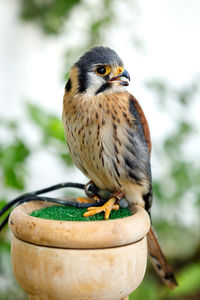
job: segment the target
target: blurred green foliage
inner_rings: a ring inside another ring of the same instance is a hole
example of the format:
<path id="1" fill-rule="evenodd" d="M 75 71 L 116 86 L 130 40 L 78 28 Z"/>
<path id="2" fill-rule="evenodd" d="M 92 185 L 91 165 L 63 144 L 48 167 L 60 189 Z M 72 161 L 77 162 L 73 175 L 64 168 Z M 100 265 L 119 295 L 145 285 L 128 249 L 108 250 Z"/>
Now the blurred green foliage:
<path id="1" fill-rule="evenodd" d="M 26 172 L 25 171 L 25 161 L 29 154 L 29 151 L 25 144 L 21 140 L 17 139 L 16 139 L 15 143 L 10 144 L 5 147 L 2 146 L 0 150 L 0 161 L 2 169 L 2 174 L 3 182 L 6 186 L 14 188 L 21 190 L 23 190 L 25 186 L 24 184 Z"/>
<path id="2" fill-rule="evenodd" d="M 30 103 L 28 104 L 27 105 L 27 112 L 29 117 L 31 121 L 40 131 L 42 138 L 42 146 L 51 147 L 53 153 L 54 151 L 56 155 L 56 156 L 61 158 L 63 162 L 69 166 L 74 164 L 73 163 L 71 157 L 70 157 L 65 138 L 63 125 L 60 117 L 53 115 L 50 114 L 43 109 L 36 106 Z"/>
<path id="3" fill-rule="evenodd" d="M 162 176 L 158 181 L 154 180 L 154 191 L 156 198 L 170 205 L 172 204 L 176 206 L 181 203 L 189 191 L 192 192 L 195 204 L 197 204 L 197 209 L 200 209 L 198 205 L 200 194 L 200 163 L 195 157 L 187 155 L 184 149 L 189 146 L 192 151 L 192 145 L 190 145 L 192 138 L 199 133 L 194 121 L 192 117 L 192 113 L 191 109 L 197 96 L 200 92 L 199 85 L 199 79 L 197 79 L 186 87 L 184 87 L 180 90 L 177 90 L 163 82 L 159 80 L 155 80 L 148 82 L 147 87 L 151 89 L 156 94 L 158 101 L 161 110 L 166 112 L 171 121 L 172 124 L 175 124 L 173 131 L 166 135 L 164 142 L 156 146 L 155 150 L 158 157 L 164 158 L 165 162 L 165 168 L 163 169 Z M 166 194 L 166 191 L 169 187 L 169 181 L 174 183 L 172 188 Z M 171 109 L 175 106 L 175 110 Z"/>
<path id="4" fill-rule="evenodd" d="M 178 90 L 165 81 L 159 79 L 155 79 L 148 82 L 146 86 L 155 96 L 160 112 L 165 114 L 171 121 L 173 128 L 167 134 L 163 140 L 153 144 L 155 154 L 162 163 L 159 178 L 153 178 L 154 202 L 152 213 L 153 217 L 153 222 L 163 247 L 164 251 L 173 263 L 178 279 L 179 287 L 172 292 L 164 287 L 150 266 L 143 282 L 129 299 L 147 300 L 168 299 L 185 300 L 200 299 L 200 239 L 199 230 L 200 226 L 198 217 L 200 213 L 200 164 L 197 155 L 188 155 L 191 141 L 198 138 L 199 130 L 195 125 L 191 111 L 193 104 L 199 93 L 199 83 L 197 79 Z M 61 117 L 51 113 L 32 103 L 27 103 L 24 108 L 26 117 L 33 130 L 39 134 L 36 142 L 33 147 L 19 129 L 21 125 L 19 120 L 6 120 L 0 116 L 0 128 L 5 132 L 6 138 L 0 140 L 0 172 L 1 176 L 0 209 L 13 196 L 26 191 L 26 186 L 29 174 L 28 163 L 36 152 L 42 149 L 49 152 L 68 166 L 73 165 L 66 145 Z M 85 22 L 82 31 L 85 36 L 84 43 L 82 40 L 66 48 L 65 65 L 67 72 L 73 61 L 86 49 L 98 43 L 105 42 L 109 27 L 114 26 L 120 21 L 116 16 L 115 6 L 118 0 L 87 1 L 79 0 L 68 1 L 64 0 L 19 0 L 21 7 L 21 16 L 24 22 L 31 22 L 42 29 L 44 33 L 57 35 L 62 34 L 66 25 L 68 30 L 74 31 L 70 23 L 73 16 L 79 17 L 80 12 L 86 15 Z M 12 272 L 9 259 L 10 241 L 8 231 L 4 230 L 0 237 L 0 281 L 2 277 L 8 282 L 6 290 L 0 293 L 0 300 L 27 299 L 20 289 L 17 289 L 11 276 Z M 131 1 L 127 1 L 128 6 L 132 5 Z"/>
<path id="5" fill-rule="evenodd" d="M 2 183 L 6 186 L 11 188 L 15 188 L 21 190 L 25 188 L 24 180 L 25 182 L 26 170 L 25 163 L 28 156 L 29 156 L 30 152 L 27 146 L 19 137 L 17 133 L 18 129 L 17 122 L 13 121 L 6 121 L 1 118 L 0 123 L 1 127 L 7 130 L 12 137 L 12 141 L 7 143 L 0 142 L 0 159 L 1 171 Z"/>
<path id="6" fill-rule="evenodd" d="M 27 1 L 25 0 L 21 0 L 21 17 L 26 21 L 33 21 L 37 23 L 46 33 L 51 34 L 58 34 L 60 31 L 71 11 L 75 6 L 81 2 L 81 0 L 69 0 L 71 1 L 61 0 L 42 1 L 32 0 Z"/>

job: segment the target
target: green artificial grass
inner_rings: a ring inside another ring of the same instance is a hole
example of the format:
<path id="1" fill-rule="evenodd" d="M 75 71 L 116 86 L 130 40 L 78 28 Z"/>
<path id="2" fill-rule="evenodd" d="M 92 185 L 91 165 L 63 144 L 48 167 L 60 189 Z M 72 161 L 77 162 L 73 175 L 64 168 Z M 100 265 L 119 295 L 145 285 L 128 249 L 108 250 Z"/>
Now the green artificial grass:
<path id="1" fill-rule="evenodd" d="M 59 206 L 56 205 L 48 207 L 42 209 L 33 211 L 30 215 L 31 216 L 46 219 L 56 220 L 69 221 L 97 221 L 104 220 L 104 214 L 103 212 L 90 217 L 84 217 L 83 215 L 87 210 L 88 209 L 81 208 L 77 208 L 70 206 Z M 126 208 L 121 208 L 117 211 L 112 211 L 110 215 L 110 219 L 114 219 L 127 217 L 131 215 L 131 212 Z"/>

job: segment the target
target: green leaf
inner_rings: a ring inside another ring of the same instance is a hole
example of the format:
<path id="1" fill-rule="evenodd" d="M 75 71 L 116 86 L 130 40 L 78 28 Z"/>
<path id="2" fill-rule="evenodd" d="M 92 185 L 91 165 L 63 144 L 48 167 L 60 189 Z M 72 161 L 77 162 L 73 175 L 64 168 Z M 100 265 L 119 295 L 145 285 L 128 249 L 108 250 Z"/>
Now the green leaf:
<path id="1" fill-rule="evenodd" d="M 61 117 L 59 118 L 56 116 L 48 113 L 43 109 L 42 109 L 35 105 L 31 104 L 27 104 L 27 110 L 30 117 L 34 124 L 38 126 L 43 137 L 43 142 L 47 144 L 53 141 L 51 139 L 55 139 L 64 143 L 65 143 L 64 129 L 63 126 L 62 122 Z"/>
<path id="2" fill-rule="evenodd" d="M 26 173 L 25 168 L 25 164 L 26 160 L 30 153 L 30 151 L 26 144 L 21 140 L 17 139 L 16 139 L 13 144 L 6 146 L 0 146 L 0 159 L 2 174 L 3 180 L 6 185 L 21 190 L 23 190 L 25 185 L 25 175 Z"/>
<path id="3" fill-rule="evenodd" d="M 25 0 L 21 0 L 21 18 L 27 21 L 31 21 L 39 24 L 43 31 L 48 34 L 57 34 L 61 31 L 62 27 L 65 22 L 71 11 L 75 6 L 81 2 L 81 0 L 69 0 L 71 1 L 61 0 L 42 1 L 32 0 L 27 1 Z"/>

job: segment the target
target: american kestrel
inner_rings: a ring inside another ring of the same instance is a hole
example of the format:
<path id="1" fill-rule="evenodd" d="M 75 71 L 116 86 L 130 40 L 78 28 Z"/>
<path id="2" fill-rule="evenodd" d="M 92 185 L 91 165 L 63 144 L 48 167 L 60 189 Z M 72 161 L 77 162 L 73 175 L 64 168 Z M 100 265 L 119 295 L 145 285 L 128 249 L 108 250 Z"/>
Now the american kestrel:
<path id="1" fill-rule="evenodd" d="M 150 213 L 152 201 L 152 186 L 150 156 L 151 156 L 151 143 L 149 127 L 144 114 L 137 100 L 125 89 L 129 84 L 130 78 L 129 74 L 125 68 L 122 61 L 115 51 L 107 47 L 94 47 L 81 56 L 79 60 L 72 66 L 65 89 L 63 104 L 63 121 L 68 145 L 71 156 L 76 165 L 95 185 L 101 189 L 107 189 L 113 192 L 109 200 L 101 207 L 97 207 L 89 208 L 85 215 L 88 216 L 104 211 L 106 220 L 109 216 L 111 209 L 117 209 L 117 200 L 124 196 L 129 203 L 143 206 Z M 172 271 L 165 259 L 154 235 L 151 229 L 148 235 L 148 243 L 150 256 L 153 262 L 154 266 L 164 282 L 172 289 L 177 285 Z"/>

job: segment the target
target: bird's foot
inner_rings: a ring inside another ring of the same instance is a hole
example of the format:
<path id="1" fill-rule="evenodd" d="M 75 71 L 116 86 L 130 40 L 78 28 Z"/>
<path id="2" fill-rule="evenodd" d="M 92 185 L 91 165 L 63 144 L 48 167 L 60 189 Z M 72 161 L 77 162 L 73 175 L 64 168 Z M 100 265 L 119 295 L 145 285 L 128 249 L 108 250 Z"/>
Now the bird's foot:
<path id="1" fill-rule="evenodd" d="M 112 210 L 117 210 L 119 209 L 119 205 L 114 203 L 117 201 L 116 197 L 113 197 L 109 199 L 103 206 L 99 207 L 89 207 L 87 212 L 84 213 L 84 217 L 87 217 L 92 216 L 99 213 L 104 212 L 105 212 L 104 220 L 105 218 L 105 220 L 109 219 L 110 214 Z"/>

